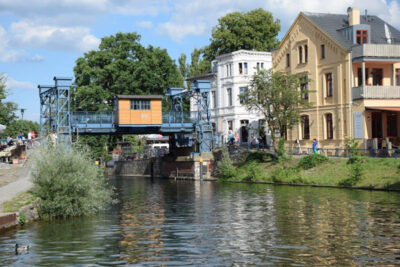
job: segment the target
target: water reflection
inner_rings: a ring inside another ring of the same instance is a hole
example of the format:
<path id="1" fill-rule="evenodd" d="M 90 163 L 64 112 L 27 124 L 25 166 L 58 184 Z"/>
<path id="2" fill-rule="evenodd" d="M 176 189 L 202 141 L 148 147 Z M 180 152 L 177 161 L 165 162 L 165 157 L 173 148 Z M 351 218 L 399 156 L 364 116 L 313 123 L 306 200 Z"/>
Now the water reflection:
<path id="1" fill-rule="evenodd" d="M 335 265 L 339 266 L 356 265 L 379 265 L 400 264 L 400 213 L 398 209 L 400 195 L 395 193 L 297 187 L 199 182 L 121 178 L 113 181 L 119 192 L 120 203 L 100 215 L 73 219 L 34 223 L 23 229 L 12 230 L 0 235 L 0 265 L 24 265 L 50 266 L 62 264 L 92 264 L 107 265 L 130 264 L 153 265 L 221 265 L 225 266 L 254 264 L 265 265 Z M 33 245 L 29 255 L 13 256 L 13 244 L 18 243 Z"/>

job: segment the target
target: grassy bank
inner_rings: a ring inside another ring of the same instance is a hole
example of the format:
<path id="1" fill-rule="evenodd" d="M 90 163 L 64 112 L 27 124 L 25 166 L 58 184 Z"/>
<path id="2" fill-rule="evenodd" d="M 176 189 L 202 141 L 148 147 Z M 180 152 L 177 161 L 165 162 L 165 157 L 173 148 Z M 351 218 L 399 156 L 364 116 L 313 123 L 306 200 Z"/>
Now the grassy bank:
<path id="1" fill-rule="evenodd" d="M 36 196 L 30 191 L 26 192 L 24 192 L 17 195 L 17 196 L 10 200 L 3 203 L 2 204 L 2 211 L 5 212 L 19 212 L 20 208 L 24 206 L 32 203 L 36 198 Z"/>
<path id="2" fill-rule="evenodd" d="M 327 158 L 322 156 L 317 159 L 313 156 L 301 157 L 286 157 L 280 161 L 260 152 L 256 152 L 249 155 L 245 161 L 234 164 L 228 159 L 224 158 L 219 165 L 219 179 L 229 181 L 262 181 L 276 183 L 303 184 L 317 185 L 340 186 L 365 187 L 379 189 L 400 189 L 400 178 L 399 167 L 400 160 L 391 158 L 368 158 L 366 157 L 358 158 L 356 163 L 353 162 L 346 158 Z"/>

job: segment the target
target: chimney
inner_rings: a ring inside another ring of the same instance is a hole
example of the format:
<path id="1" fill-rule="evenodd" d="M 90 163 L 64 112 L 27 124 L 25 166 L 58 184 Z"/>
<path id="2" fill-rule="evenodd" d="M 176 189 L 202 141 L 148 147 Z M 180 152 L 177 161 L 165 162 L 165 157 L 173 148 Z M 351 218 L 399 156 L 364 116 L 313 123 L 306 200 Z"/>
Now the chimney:
<path id="1" fill-rule="evenodd" d="M 350 6 L 347 10 L 349 19 L 349 26 L 357 25 L 360 24 L 360 10 L 356 8 L 352 8 Z"/>

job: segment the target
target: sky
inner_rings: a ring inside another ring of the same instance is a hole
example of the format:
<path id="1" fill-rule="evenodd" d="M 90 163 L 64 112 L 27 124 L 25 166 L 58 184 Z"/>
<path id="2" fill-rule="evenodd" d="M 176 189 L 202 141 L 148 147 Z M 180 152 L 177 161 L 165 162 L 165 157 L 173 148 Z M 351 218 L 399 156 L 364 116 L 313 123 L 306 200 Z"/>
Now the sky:
<path id="1" fill-rule="evenodd" d="M 146 46 L 150 44 L 166 49 L 171 57 L 177 61 L 180 54 L 184 53 L 189 57 L 194 48 L 199 48 L 209 44 L 212 27 L 217 24 L 218 18 L 235 11 L 245 12 L 257 8 L 262 8 L 271 12 L 282 23 L 279 39 L 283 37 L 297 16 L 302 11 L 341 14 L 345 14 L 348 7 L 360 8 L 363 15 L 366 8 L 369 14 L 378 16 L 400 29 L 400 0 L 334 0 L 216 0 L 28 0 L 0 0 L 0 72 L 6 75 L 9 94 L 6 100 L 16 102 L 19 108 L 26 109 L 24 119 L 39 121 L 39 110 L 40 106 L 37 85 L 53 84 L 53 76 L 72 77 L 76 60 L 89 50 L 97 49 L 102 37 L 109 36 L 119 32 L 138 32 L 141 36 L 141 43 Z"/>

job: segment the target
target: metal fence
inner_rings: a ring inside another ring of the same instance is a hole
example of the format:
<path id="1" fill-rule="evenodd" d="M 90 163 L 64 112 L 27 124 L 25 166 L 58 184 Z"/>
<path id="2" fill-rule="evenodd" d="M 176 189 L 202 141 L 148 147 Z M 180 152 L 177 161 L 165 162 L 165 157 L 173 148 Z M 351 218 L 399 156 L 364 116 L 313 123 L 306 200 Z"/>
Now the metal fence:
<path id="1" fill-rule="evenodd" d="M 176 112 L 178 111 L 165 111 L 167 112 L 163 112 L 162 118 L 162 122 L 165 123 L 188 123 L 192 122 L 191 115 L 190 111 Z"/>
<path id="2" fill-rule="evenodd" d="M 77 112 L 73 112 L 71 119 L 71 121 L 72 125 L 83 124 L 113 124 L 114 118 L 113 111 L 79 111 Z"/>
<path id="3" fill-rule="evenodd" d="M 354 149 L 354 151 L 358 151 L 361 155 L 371 157 L 379 157 L 383 158 L 387 157 L 400 158 L 400 149 L 370 149 Z M 350 150 L 341 148 L 318 148 L 317 153 L 330 157 L 350 157 Z M 292 147 L 286 147 L 287 153 L 293 155 L 306 155 L 314 153 L 312 147 Z"/>

